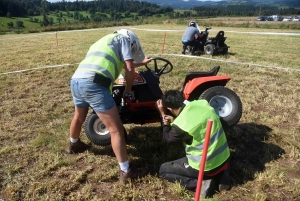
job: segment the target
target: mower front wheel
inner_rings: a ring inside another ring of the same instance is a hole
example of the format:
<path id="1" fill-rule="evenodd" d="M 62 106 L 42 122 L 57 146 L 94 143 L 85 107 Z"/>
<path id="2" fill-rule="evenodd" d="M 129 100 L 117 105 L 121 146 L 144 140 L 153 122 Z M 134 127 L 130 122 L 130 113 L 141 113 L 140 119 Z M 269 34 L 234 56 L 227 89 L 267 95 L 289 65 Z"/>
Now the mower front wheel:
<path id="1" fill-rule="evenodd" d="M 111 145 L 111 136 L 109 131 L 104 124 L 95 113 L 91 113 L 87 118 L 85 122 L 85 131 L 86 135 L 91 142 L 97 145 L 103 146 L 107 146 Z M 127 132 L 123 125 L 125 141 L 127 141 Z"/>
<path id="2" fill-rule="evenodd" d="M 235 92 L 229 89 L 222 86 L 216 86 L 210 88 L 205 91 L 200 95 L 199 99 L 204 99 L 208 101 L 211 106 L 212 107 L 213 107 L 220 118 L 222 124 L 224 128 L 228 128 L 232 127 L 238 123 L 242 115 L 242 103 L 240 99 Z"/>
<path id="3" fill-rule="evenodd" d="M 215 45 L 211 44 L 209 44 L 205 46 L 204 50 L 205 54 L 212 55 L 214 54 L 215 50 Z"/>

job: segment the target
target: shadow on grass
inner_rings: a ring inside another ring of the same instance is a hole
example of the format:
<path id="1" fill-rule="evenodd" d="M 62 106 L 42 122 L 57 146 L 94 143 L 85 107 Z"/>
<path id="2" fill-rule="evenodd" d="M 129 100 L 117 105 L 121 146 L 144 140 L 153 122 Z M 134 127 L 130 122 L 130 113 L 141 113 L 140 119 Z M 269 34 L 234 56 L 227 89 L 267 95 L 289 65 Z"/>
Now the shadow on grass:
<path id="1" fill-rule="evenodd" d="M 106 155 L 111 157 L 115 157 L 115 155 L 113 151 L 111 146 L 103 146 L 93 145 L 91 149 L 89 151 L 93 153 L 95 155 Z"/>
<path id="2" fill-rule="evenodd" d="M 132 161 L 140 166 L 147 166 L 150 170 L 150 174 L 154 175 L 158 172 L 160 165 L 165 162 L 183 157 L 185 155 L 184 150 L 182 143 L 171 144 L 167 144 L 163 142 L 161 131 L 159 126 L 155 127 L 156 126 L 148 127 L 140 126 L 136 126 L 128 130 L 128 145 L 127 147 L 129 156 L 133 157 Z"/>
<path id="3" fill-rule="evenodd" d="M 236 53 L 230 52 L 229 52 L 226 54 L 219 53 L 215 53 L 213 56 L 211 55 L 204 54 L 206 53 L 203 51 L 196 51 L 195 54 L 195 56 L 206 56 L 204 55 L 210 56 L 214 58 L 221 58 L 225 57 L 225 58 L 229 56 L 233 56 L 237 54 Z M 190 55 L 190 53 L 186 53 L 186 55 Z"/>
<path id="4" fill-rule="evenodd" d="M 230 52 L 229 51 L 226 55 L 232 56 L 236 55 L 236 53 Z"/>
<path id="5" fill-rule="evenodd" d="M 285 153 L 283 149 L 276 145 L 268 142 L 269 136 L 272 129 L 264 125 L 260 125 L 253 123 L 246 123 L 244 124 L 240 124 L 236 126 L 231 130 L 226 133 L 228 142 L 231 152 L 230 164 L 230 168 L 231 176 L 233 181 L 233 185 L 239 185 L 245 183 L 250 180 L 254 180 L 254 175 L 259 172 L 263 172 L 265 169 L 265 164 L 271 161 L 279 159 L 280 155 Z"/>
<path id="6" fill-rule="evenodd" d="M 260 125 L 253 123 L 247 123 L 243 124 L 239 124 L 232 129 L 226 132 L 228 143 L 231 151 L 230 164 L 230 169 L 233 185 L 239 185 L 254 179 L 255 173 L 262 172 L 265 170 L 265 164 L 271 161 L 276 160 L 283 154 L 285 153 L 283 149 L 276 145 L 268 142 L 269 136 L 272 129 L 264 125 Z M 151 127 L 135 126 L 129 130 L 128 140 L 128 153 L 134 158 L 133 161 L 141 166 L 148 166 L 153 174 L 157 172 L 161 164 L 165 162 L 181 158 L 185 155 L 184 149 L 182 143 L 174 144 L 167 144 L 163 142 L 159 127 Z"/>

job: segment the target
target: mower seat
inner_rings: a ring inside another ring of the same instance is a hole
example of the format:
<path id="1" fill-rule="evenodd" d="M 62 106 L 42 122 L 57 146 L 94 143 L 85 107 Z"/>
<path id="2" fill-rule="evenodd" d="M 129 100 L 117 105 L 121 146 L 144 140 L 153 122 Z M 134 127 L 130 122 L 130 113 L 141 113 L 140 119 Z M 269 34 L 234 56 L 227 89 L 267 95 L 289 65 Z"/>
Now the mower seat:
<path id="1" fill-rule="evenodd" d="M 195 78 L 202 77 L 214 76 L 217 75 L 218 72 L 220 68 L 220 66 L 215 66 L 215 67 L 210 70 L 211 71 L 203 72 L 188 72 L 185 78 L 183 85 L 183 87 L 191 80 Z"/>
<path id="2" fill-rule="evenodd" d="M 216 38 L 215 36 L 216 40 L 220 40 L 223 41 L 221 40 L 225 41 L 226 38 L 224 36 L 224 31 L 219 31 L 216 36 Z"/>

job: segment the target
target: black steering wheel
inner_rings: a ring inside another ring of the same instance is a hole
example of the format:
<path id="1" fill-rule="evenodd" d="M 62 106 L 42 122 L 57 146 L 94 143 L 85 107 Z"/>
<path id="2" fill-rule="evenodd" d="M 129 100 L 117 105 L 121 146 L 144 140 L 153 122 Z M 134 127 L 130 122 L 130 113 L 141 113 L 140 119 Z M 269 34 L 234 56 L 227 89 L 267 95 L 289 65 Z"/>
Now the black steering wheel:
<path id="1" fill-rule="evenodd" d="M 171 72 L 173 68 L 173 66 L 171 62 L 166 59 L 158 57 L 156 57 L 152 59 L 154 63 L 154 70 L 155 74 L 160 76 L 161 74 L 165 74 Z M 145 67 L 149 70 L 151 71 L 151 70 L 147 65 L 146 63 Z M 158 68 L 158 64 L 159 65 L 163 65 L 162 66 L 161 68 Z M 158 61 L 161 61 L 163 62 L 159 62 L 159 64 L 158 63 Z M 168 68 L 170 69 L 167 69 Z"/>

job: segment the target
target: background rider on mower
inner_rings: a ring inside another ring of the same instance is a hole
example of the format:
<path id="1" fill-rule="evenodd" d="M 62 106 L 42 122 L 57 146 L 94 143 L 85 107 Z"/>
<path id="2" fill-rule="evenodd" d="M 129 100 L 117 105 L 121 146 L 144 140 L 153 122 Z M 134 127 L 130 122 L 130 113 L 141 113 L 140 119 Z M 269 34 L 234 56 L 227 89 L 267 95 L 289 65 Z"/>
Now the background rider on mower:
<path id="1" fill-rule="evenodd" d="M 195 51 L 199 49 L 200 44 L 198 40 L 198 37 L 202 37 L 202 36 L 199 30 L 196 26 L 196 22 L 192 21 L 189 24 L 188 28 L 185 31 L 182 37 L 183 49 L 182 54 L 185 54 L 185 52 L 187 48 L 187 46 L 189 46 L 193 47 L 191 51 L 191 55 L 194 55 Z"/>

